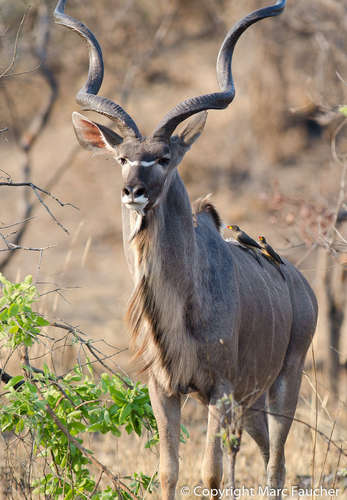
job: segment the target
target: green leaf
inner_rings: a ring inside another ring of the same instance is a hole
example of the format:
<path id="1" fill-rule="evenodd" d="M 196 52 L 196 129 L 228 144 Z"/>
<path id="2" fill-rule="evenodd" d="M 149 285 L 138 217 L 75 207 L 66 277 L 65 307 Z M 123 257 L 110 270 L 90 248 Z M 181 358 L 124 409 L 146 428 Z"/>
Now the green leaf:
<path id="1" fill-rule="evenodd" d="M 23 431 L 24 427 L 24 421 L 23 419 L 19 419 L 19 420 L 16 425 L 15 430 L 16 433 L 19 434 Z"/>
<path id="2" fill-rule="evenodd" d="M 8 420 L 10 421 L 4 423 L 1 428 L 2 432 L 4 432 L 9 429 L 13 427 L 14 422 L 12 420 Z"/>
<path id="3" fill-rule="evenodd" d="M 345 106 L 341 106 L 339 109 L 339 112 L 343 114 L 343 115 L 347 117 L 347 105 L 343 105 Z"/>
<path id="4" fill-rule="evenodd" d="M 86 428 L 87 432 L 102 432 L 103 428 L 103 423 L 101 422 L 98 422 L 94 423 Z"/>
<path id="5" fill-rule="evenodd" d="M 72 435 L 74 435 L 74 436 L 86 430 L 86 425 L 85 425 L 81 422 L 76 420 L 76 421 L 73 422 L 69 428 Z"/>
<path id="6" fill-rule="evenodd" d="M 68 421 L 73 421 L 71 420 L 76 419 L 80 418 L 82 414 L 81 410 L 76 410 L 69 413 L 68 417 Z"/>
<path id="7" fill-rule="evenodd" d="M 37 392 L 37 387 L 33 384 L 32 384 L 29 382 L 28 382 L 25 384 L 27 388 L 28 388 L 31 393 L 36 394 Z"/>
<path id="8" fill-rule="evenodd" d="M 35 319 L 36 324 L 39 326 L 49 326 L 50 324 L 51 323 L 42 317 L 38 315 L 37 315 Z"/>
<path id="9" fill-rule="evenodd" d="M 142 432 L 142 430 L 141 421 L 134 415 L 130 415 L 130 417 L 134 430 L 138 436 L 141 436 Z"/>
<path id="10" fill-rule="evenodd" d="M 129 422 L 126 426 L 125 428 L 127 433 L 130 434 L 132 433 L 133 429 L 133 428 L 131 424 L 131 422 Z"/>
<path id="11" fill-rule="evenodd" d="M 5 321 L 3 322 L 7 321 L 8 317 L 8 309 L 3 310 L 0 314 L 0 321 Z"/>
<path id="12" fill-rule="evenodd" d="M 10 317 L 18 315 L 19 307 L 17 303 L 13 303 L 9 308 L 8 311 L 8 316 Z"/>
<path id="13" fill-rule="evenodd" d="M 25 379 L 24 378 L 22 375 L 18 375 L 11 378 L 11 379 L 5 386 L 6 389 L 12 387 L 18 383 L 19 382 Z"/>
<path id="14" fill-rule="evenodd" d="M 153 446 L 157 445 L 159 442 L 159 437 L 157 436 L 155 437 L 154 437 L 148 440 L 145 445 L 145 448 L 151 448 Z"/>
<path id="15" fill-rule="evenodd" d="M 185 444 L 187 440 L 189 437 L 189 433 L 185 426 L 181 424 L 181 428 L 180 441 L 181 443 Z"/>
<path id="16" fill-rule="evenodd" d="M 105 422 L 108 426 L 111 426 L 112 424 L 109 413 L 107 409 L 105 409 L 103 413 L 103 417 Z"/>
<path id="17" fill-rule="evenodd" d="M 118 427 L 112 426 L 111 431 L 111 432 L 114 436 L 119 437 L 121 436 L 121 432 L 118 428 Z"/>
<path id="18" fill-rule="evenodd" d="M 126 401 L 124 394 L 118 390 L 117 390 L 112 387 L 110 387 L 109 390 L 113 400 L 120 405 L 123 405 Z"/>
<path id="19" fill-rule="evenodd" d="M 121 424 L 121 425 L 125 423 L 133 408 L 133 405 L 131 404 L 127 404 L 129 405 L 125 405 L 122 409 L 119 416 L 119 424 Z"/>

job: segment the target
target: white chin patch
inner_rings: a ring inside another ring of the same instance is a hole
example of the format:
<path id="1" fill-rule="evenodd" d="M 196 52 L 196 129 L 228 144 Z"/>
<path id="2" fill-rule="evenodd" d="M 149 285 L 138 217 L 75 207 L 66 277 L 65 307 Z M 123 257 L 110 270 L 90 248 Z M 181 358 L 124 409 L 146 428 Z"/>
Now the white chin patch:
<path id="1" fill-rule="evenodd" d="M 148 203 L 148 198 L 143 195 L 139 196 L 134 199 L 132 199 L 132 197 L 127 195 L 123 195 L 122 198 L 122 202 L 128 209 L 133 210 L 134 210 L 143 216 L 145 215 L 144 210 Z"/>

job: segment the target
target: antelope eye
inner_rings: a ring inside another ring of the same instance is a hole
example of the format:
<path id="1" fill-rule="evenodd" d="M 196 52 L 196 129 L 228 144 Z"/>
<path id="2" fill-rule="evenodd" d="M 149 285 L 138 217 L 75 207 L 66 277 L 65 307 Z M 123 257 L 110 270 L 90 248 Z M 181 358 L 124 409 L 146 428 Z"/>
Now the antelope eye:
<path id="1" fill-rule="evenodd" d="M 168 157 L 163 157 L 157 162 L 162 166 L 167 166 L 170 162 L 170 158 Z"/>
<path id="2" fill-rule="evenodd" d="M 123 157 L 119 158 L 118 159 L 119 163 L 123 166 L 127 163 L 127 159 Z"/>

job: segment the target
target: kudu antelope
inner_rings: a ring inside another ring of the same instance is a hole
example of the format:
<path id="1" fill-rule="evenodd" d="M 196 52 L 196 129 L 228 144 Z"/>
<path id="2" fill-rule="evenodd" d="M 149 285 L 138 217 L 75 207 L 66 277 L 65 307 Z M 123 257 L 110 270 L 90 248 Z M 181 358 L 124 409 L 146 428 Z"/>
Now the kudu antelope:
<path id="1" fill-rule="evenodd" d="M 177 168 L 185 154 L 203 131 L 207 109 L 224 109 L 232 102 L 235 93 L 231 70 L 232 55 L 237 40 L 248 27 L 259 20 L 280 14 L 285 6 L 285 0 L 253 12 L 235 25 L 226 36 L 217 58 L 217 79 L 221 91 L 185 100 L 169 111 L 149 137 L 143 137 L 133 119 L 117 104 L 106 98 L 97 95 L 103 79 L 103 63 L 101 49 L 93 34 L 82 23 L 64 14 L 65 0 L 60 0 L 55 10 L 55 21 L 74 30 L 87 41 L 89 48 L 89 70 L 87 82 L 76 94 L 77 103 L 87 110 L 95 111 L 112 119 L 118 132 L 94 122 L 78 113 L 73 113 L 73 124 L 78 140 L 84 148 L 110 154 L 121 166 L 124 183 L 122 194 L 124 248 L 135 286 L 128 310 L 128 316 L 133 338 L 141 343 L 139 351 L 149 372 L 150 395 L 160 434 L 160 474 L 163 499 L 174 499 L 179 467 L 180 395 L 190 392 L 206 405 L 209 411 L 207 437 L 203 463 L 203 481 L 208 488 L 219 488 L 222 476 L 222 455 L 220 430 L 226 411 L 220 400 L 227 395 L 242 411 L 242 425 L 258 444 L 266 465 L 268 486 L 279 489 L 284 486 L 285 472 L 284 445 L 296 407 L 304 359 L 315 330 L 317 311 L 316 299 L 310 287 L 298 270 L 287 261 L 283 267 L 284 278 L 263 256 L 261 266 L 252 255 L 237 245 L 224 240 L 220 232 L 221 223 L 217 211 L 208 201 L 201 202 L 193 218 L 191 204 Z M 196 115 L 178 136 L 173 134 L 177 126 L 192 115 Z"/>

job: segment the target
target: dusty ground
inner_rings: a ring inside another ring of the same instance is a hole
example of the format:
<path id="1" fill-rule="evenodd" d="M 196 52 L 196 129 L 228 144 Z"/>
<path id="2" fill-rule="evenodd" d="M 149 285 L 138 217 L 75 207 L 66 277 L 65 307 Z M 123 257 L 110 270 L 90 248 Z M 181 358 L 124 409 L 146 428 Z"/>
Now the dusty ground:
<path id="1" fill-rule="evenodd" d="M 192 199 L 212 191 L 214 202 L 226 223 L 238 223 L 253 235 L 265 234 L 277 249 L 295 262 L 300 261 L 317 235 L 317 229 L 326 212 L 331 213 L 336 205 L 341 168 L 331 157 L 330 140 L 335 122 L 312 129 L 314 121 L 304 107 L 322 103 L 328 107 L 346 102 L 346 88 L 335 75 L 335 71 L 347 72 L 341 62 L 346 11 L 338 2 L 320 0 L 318 12 L 288 4 L 287 18 L 270 20 L 246 34 L 235 53 L 235 73 L 237 96 L 229 110 L 210 113 L 205 132 L 187 156 L 181 170 Z M 123 351 L 116 356 L 116 364 L 135 377 L 137 369 L 130 362 L 127 331 L 123 318 L 132 287 L 122 251 L 120 204 L 121 179 L 118 167 L 104 157 L 93 157 L 78 148 L 63 172 L 60 168 L 76 146 L 70 120 L 71 112 L 76 109 L 74 94 L 84 80 L 86 68 L 85 47 L 71 33 L 62 35 L 62 28 L 54 27 L 49 52 L 49 61 L 60 86 L 60 94 L 47 127 L 36 143 L 30 155 L 33 182 L 43 188 L 58 171 L 60 179 L 50 188 L 58 198 L 79 208 L 60 207 L 52 201 L 46 200 L 57 218 L 70 232 L 66 235 L 42 208 L 37 206 L 22 245 L 40 247 L 53 246 L 45 251 L 41 262 L 37 253 L 18 251 L 4 271 L 8 279 L 19 279 L 31 272 L 42 293 L 59 288 L 62 292 L 45 295 L 40 306 L 49 318 L 64 320 L 79 327 L 94 339 L 102 339 Z M 170 107 L 187 96 L 215 90 L 214 58 L 228 25 L 262 3 L 249 0 L 238 5 L 222 1 L 177 3 L 177 12 L 167 36 L 154 57 L 136 71 L 127 108 L 136 118 L 141 128 L 149 131 Z M 95 15 L 93 2 L 71 2 L 71 12 L 83 18 L 96 32 L 105 49 L 106 71 L 103 93 L 116 99 L 124 77 L 151 47 L 153 34 L 167 8 L 163 1 L 156 12 L 149 2 L 113 2 L 104 0 Z M 1 90 L 0 128 L 10 126 L 9 134 L 0 135 L 0 167 L 16 181 L 22 179 L 23 154 L 16 147 L 11 123 L 23 131 L 46 94 L 45 83 L 34 73 L 5 81 Z M 99 457 L 116 472 L 127 473 L 131 469 L 153 474 L 158 464 L 158 454 L 143 449 L 143 441 L 125 436 L 115 442 L 96 439 L 91 445 Z M 183 419 L 191 434 L 187 443 L 181 447 L 181 469 L 179 487 L 198 485 L 206 424 L 205 411 L 190 398 L 184 406 Z M 318 371 L 319 427 L 329 437 L 336 418 L 333 439 L 346 448 L 346 379 L 341 381 L 340 402 L 333 402 L 324 368 Z M 302 424 L 295 423 L 287 443 L 287 484 L 305 484 L 305 476 L 312 476 L 314 433 Z M 321 316 L 314 348 L 319 366 L 326 360 L 329 347 L 324 302 L 315 252 L 299 266 L 321 298 Z M 262 482 L 262 462 L 255 444 L 245 435 L 237 466 L 237 484 L 254 487 Z M 333 485 L 335 472 L 347 467 L 335 446 L 331 446 L 318 436 L 314 462 L 316 484 L 322 484 L 326 476 Z M 23 214 L 22 188 L 0 188 L 0 225 L 18 222 Z M 308 368 L 296 416 L 314 426 L 315 410 L 314 373 Z M 28 21 L 16 70 L 22 71 L 35 66 L 29 48 L 35 19 L 33 14 Z M 18 10 L 10 10 L 0 3 L 2 34 L 10 27 L 9 46 L 15 32 L 16 21 L 26 2 L 14 2 Z M 309 220 L 302 210 L 305 203 L 323 209 L 309 238 L 303 228 Z M 294 203 L 284 199 L 281 213 L 287 222 L 274 211 L 273 191 L 278 182 L 278 189 Z M 102 15 L 103 9 L 123 5 L 120 18 Z M 73 361 L 73 353 L 63 355 L 65 366 Z M 341 349 L 341 360 L 347 357 L 346 342 Z M 143 23 L 139 12 L 142 8 L 148 15 Z M 337 265 L 337 259 L 330 259 L 329 267 Z M 292 108 L 303 110 L 293 117 Z M 310 352 L 307 365 L 313 366 Z M 3 43 L 4 61 L 8 53 Z M 112 351 L 104 344 L 105 353 Z"/>

